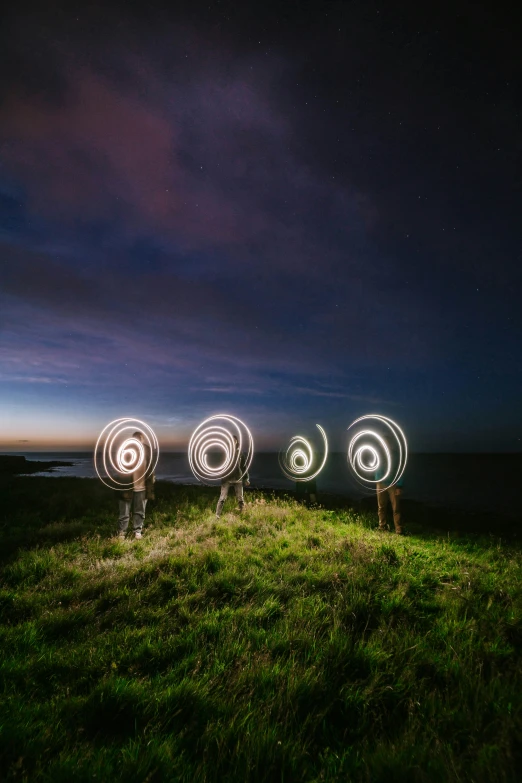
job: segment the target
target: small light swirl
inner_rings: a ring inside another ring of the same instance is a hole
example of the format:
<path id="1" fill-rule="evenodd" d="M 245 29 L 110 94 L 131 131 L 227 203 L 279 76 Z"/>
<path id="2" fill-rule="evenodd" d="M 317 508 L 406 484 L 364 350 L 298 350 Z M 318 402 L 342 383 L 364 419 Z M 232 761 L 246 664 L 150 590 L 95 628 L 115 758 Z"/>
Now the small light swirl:
<path id="1" fill-rule="evenodd" d="M 316 424 L 322 436 L 324 444 L 324 457 L 319 467 L 314 470 L 314 455 L 312 447 L 308 440 L 304 436 L 298 435 L 292 437 L 286 450 L 279 453 L 279 464 L 282 471 L 289 480 L 296 481 L 311 481 L 317 477 L 325 465 L 328 454 L 328 444 L 326 434 L 324 430 L 320 425 Z"/>
<path id="2" fill-rule="evenodd" d="M 366 487 L 374 487 L 379 483 L 389 488 L 398 482 L 405 470 L 407 459 L 407 442 L 404 434 L 400 427 L 392 420 L 384 416 L 376 414 L 369 414 L 359 418 L 352 423 L 348 429 L 351 433 L 348 449 L 348 463 L 356 479 Z M 373 424 L 372 429 L 366 429 L 368 423 Z M 396 449 L 391 450 L 390 445 L 396 443 Z"/>
<path id="3" fill-rule="evenodd" d="M 245 464 L 238 481 L 247 473 L 252 461 L 254 453 L 254 445 L 252 435 L 245 423 L 236 417 L 225 414 L 217 414 L 206 419 L 198 426 L 192 435 L 189 443 L 188 454 L 189 463 L 194 476 L 204 483 L 225 480 L 235 472 L 240 463 L 240 458 L 245 446 L 246 453 Z M 219 454 L 220 458 L 216 464 L 211 464 L 209 458 L 211 453 Z M 239 449 L 235 446 L 234 436 L 237 437 Z"/>
<path id="4" fill-rule="evenodd" d="M 135 482 L 148 477 L 153 473 L 159 458 L 159 446 L 157 438 L 151 427 L 141 420 L 130 418 L 122 418 L 110 422 L 102 431 L 96 443 L 94 455 L 95 468 L 98 476 L 105 485 L 111 488 L 123 491 L 132 489 Z M 133 435 L 137 431 L 141 432 L 145 439 L 145 443 Z"/>

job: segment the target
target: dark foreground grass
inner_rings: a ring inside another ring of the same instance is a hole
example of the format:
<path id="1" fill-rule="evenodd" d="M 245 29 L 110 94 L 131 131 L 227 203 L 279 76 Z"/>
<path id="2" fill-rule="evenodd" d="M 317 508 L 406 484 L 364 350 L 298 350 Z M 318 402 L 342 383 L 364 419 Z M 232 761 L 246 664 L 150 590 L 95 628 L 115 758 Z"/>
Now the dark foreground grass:
<path id="1" fill-rule="evenodd" d="M 15 781 L 282 781 L 509 781 L 520 780 L 522 721 L 522 629 L 521 594 L 522 558 L 519 546 L 489 539 L 440 537 L 419 533 L 406 538 L 376 532 L 374 515 L 345 510 L 306 509 L 291 500 L 252 492 L 242 518 L 230 511 L 217 522 L 213 514 L 216 491 L 160 484 L 143 541 L 113 541 L 117 500 L 97 482 L 79 479 L 16 478 L 2 484 L 1 533 L 0 780 Z"/>

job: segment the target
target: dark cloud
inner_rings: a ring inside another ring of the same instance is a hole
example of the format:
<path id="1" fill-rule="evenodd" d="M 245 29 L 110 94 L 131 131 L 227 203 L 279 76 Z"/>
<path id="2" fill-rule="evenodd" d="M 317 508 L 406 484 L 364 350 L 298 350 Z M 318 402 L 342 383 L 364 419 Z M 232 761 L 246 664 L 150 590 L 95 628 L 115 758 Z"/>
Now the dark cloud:
<path id="1" fill-rule="evenodd" d="M 520 231 L 512 194 L 517 186 L 513 163 L 522 138 L 513 114 L 518 101 L 508 83 L 520 70 L 509 53 L 510 35 L 482 31 L 483 8 L 465 10 L 466 30 L 444 8 L 427 20 L 413 9 L 399 15 L 378 4 L 303 5 L 298 20 L 290 10 L 272 14 L 223 3 L 219 9 L 189 5 L 142 15 L 140 10 L 93 4 L 78 11 L 57 3 L 54 12 L 12 10 L 4 29 L 3 61 L 15 78 L 3 83 L 0 113 L 0 212 L 0 326 L 2 330 L 1 374 L 8 401 L 24 386 L 51 404 L 52 395 L 76 395 L 79 409 L 87 398 L 101 411 L 124 400 L 142 403 L 163 420 L 216 404 L 238 406 L 260 419 L 277 404 L 286 416 L 312 416 L 320 409 L 337 422 L 345 411 L 376 405 L 418 419 L 432 412 L 434 394 L 450 419 L 463 416 L 459 397 L 479 388 L 474 405 L 485 412 L 498 403 L 498 381 L 509 397 L 522 381 L 516 358 L 522 327 L 517 293 L 520 282 Z M 494 77 L 474 49 L 491 52 Z M 275 432 L 283 420 L 269 417 Z"/>

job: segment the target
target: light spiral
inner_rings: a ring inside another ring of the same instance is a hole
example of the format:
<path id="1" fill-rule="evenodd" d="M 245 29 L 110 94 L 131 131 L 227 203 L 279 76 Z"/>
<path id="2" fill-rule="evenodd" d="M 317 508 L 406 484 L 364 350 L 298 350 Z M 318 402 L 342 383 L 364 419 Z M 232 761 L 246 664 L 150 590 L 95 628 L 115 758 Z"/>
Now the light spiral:
<path id="1" fill-rule="evenodd" d="M 377 414 L 370 414 L 361 417 L 354 421 L 348 429 L 350 436 L 348 448 L 348 463 L 354 477 L 364 486 L 368 488 L 375 488 L 377 484 L 382 484 L 384 489 L 390 488 L 398 482 L 405 470 L 407 459 L 407 441 L 402 429 L 392 420 L 387 417 Z"/>
<path id="2" fill-rule="evenodd" d="M 159 458 L 159 446 L 157 438 L 151 427 L 141 420 L 130 418 L 120 418 L 109 423 L 101 432 L 95 447 L 94 458 L 95 468 L 98 476 L 105 485 L 111 488 L 123 491 L 133 489 L 135 483 L 149 477 L 154 471 Z M 144 442 L 134 435 L 139 431 L 144 438 Z"/>
<path id="3" fill-rule="evenodd" d="M 317 477 L 325 465 L 328 454 L 328 444 L 326 434 L 324 430 L 320 425 L 316 425 L 323 439 L 324 449 L 324 455 L 321 463 L 318 467 L 311 444 L 304 436 L 298 435 L 292 437 L 288 446 L 285 450 L 281 451 L 279 455 L 279 464 L 282 471 L 289 480 L 300 482 L 311 481 Z"/>
<path id="4" fill-rule="evenodd" d="M 188 454 L 189 463 L 194 476 L 204 483 L 210 483 L 216 481 L 224 481 L 234 473 L 234 480 L 240 481 L 247 472 L 252 462 L 254 451 L 253 437 L 246 424 L 236 417 L 228 414 L 216 414 L 203 421 L 196 429 L 192 435 L 189 443 Z M 238 472 L 242 452 L 246 452 L 244 467 Z M 217 457 L 216 462 L 212 461 L 211 456 Z M 233 438 L 237 437 L 238 449 Z"/>

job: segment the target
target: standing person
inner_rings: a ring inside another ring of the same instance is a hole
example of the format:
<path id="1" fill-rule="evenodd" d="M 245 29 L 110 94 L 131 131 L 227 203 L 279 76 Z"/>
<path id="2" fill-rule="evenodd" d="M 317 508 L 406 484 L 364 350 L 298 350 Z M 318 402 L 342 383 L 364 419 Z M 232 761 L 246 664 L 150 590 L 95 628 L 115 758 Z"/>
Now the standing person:
<path id="1" fill-rule="evenodd" d="M 296 482 L 296 486 L 295 495 L 297 500 L 303 501 L 308 505 L 313 505 L 317 503 L 317 488 L 316 479 L 312 479 L 304 482 Z"/>
<path id="2" fill-rule="evenodd" d="M 400 502 L 400 498 L 402 494 L 402 479 L 390 487 L 381 482 L 377 482 L 377 491 L 379 526 L 379 530 L 383 531 L 388 529 L 388 525 L 386 520 L 388 503 L 390 502 L 392 508 L 395 531 L 398 535 L 403 535 L 404 531 L 401 519 Z"/>
<path id="3" fill-rule="evenodd" d="M 396 483 L 391 486 L 380 480 L 384 477 L 384 468 L 380 468 L 375 474 L 377 494 L 379 525 L 379 530 L 388 530 L 388 525 L 386 520 L 387 514 L 387 509 L 389 502 L 392 508 L 395 531 L 398 535 L 402 535 L 404 531 L 401 519 L 400 502 L 400 498 L 402 494 L 403 482 L 402 476 Z M 388 447 L 393 457 L 393 452 L 392 445 L 389 440 L 385 438 Z"/>
<path id="4" fill-rule="evenodd" d="M 142 466 L 133 475 L 133 489 L 119 493 L 119 538 L 124 539 L 129 524 L 131 509 L 131 504 L 133 504 L 133 526 L 134 534 L 136 539 L 141 539 L 146 510 L 147 500 L 154 499 L 154 490 L 155 474 L 153 473 L 145 479 Z M 149 448 L 146 442 L 145 436 L 142 432 L 136 431 L 132 437 L 138 439 L 144 445 L 145 451 L 145 464 L 150 464 L 150 459 Z"/>
<path id="5" fill-rule="evenodd" d="M 246 470 L 246 461 L 244 455 L 239 453 L 239 444 L 237 436 L 233 436 L 235 444 L 235 454 L 237 463 L 234 471 L 221 481 L 221 490 L 216 509 L 216 518 L 220 517 L 225 502 L 227 498 L 230 487 L 234 487 L 237 500 L 240 512 L 244 509 L 243 481 L 247 487 L 250 485 L 248 472 Z"/>

